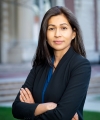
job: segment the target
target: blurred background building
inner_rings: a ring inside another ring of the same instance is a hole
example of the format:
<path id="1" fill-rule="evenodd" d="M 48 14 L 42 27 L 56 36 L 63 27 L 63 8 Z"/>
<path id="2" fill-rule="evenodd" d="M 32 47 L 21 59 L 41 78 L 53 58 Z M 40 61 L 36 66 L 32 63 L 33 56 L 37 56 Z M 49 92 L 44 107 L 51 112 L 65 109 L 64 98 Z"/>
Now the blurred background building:
<path id="1" fill-rule="evenodd" d="M 28 74 L 32 66 L 31 67 L 31 62 L 35 52 L 38 41 L 38 37 L 41 20 L 42 20 L 43 16 L 47 10 L 51 7 L 58 5 L 59 6 L 65 6 L 67 7 L 74 13 L 78 20 L 82 30 L 84 43 L 86 49 L 87 57 L 91 63 L 97 63 L 93 65 L 91 65 L 92 70 L 90 83 L 88 93 L 87 99 L 85 105 L 85 110 L 90 110 L 99 111 L 100 113 L 100 32 L 99 34 L 100 28 L 100 0 L 0 0 L 0 106 L 11 106 L 12 102 L 13 102 L 20 88 L 25 81 Z M 94 106 L 99 106 L 97 107 Z"/>
<path id="2" fill-rule="evenodd" d="M 100 63 L 100 33 L 99 35 L 100 27 L 100 0 L 88 0 L 90 1 L 84 0 L 0 0 L 0 64 L 17 63 L 30 62 L 32 59 L 37 45 L 38 39 L 39 30 L 41 21 L 44 14 L 50 7 L 57 5 L 63 6 L 67 6 L 76 16 L 80 24 L 82 30 L 83 36 L 83 38 L 87 54 L 87 58 L 91 61 L 90 62 Z"/>

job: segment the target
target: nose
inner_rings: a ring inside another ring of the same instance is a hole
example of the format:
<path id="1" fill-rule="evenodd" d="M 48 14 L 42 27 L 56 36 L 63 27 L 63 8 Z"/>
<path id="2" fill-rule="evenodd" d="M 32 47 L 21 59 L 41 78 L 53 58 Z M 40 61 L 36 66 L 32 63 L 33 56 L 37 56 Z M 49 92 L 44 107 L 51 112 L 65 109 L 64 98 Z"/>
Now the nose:
<path id="1" fill-rule="evenodd" d="M 55 33 L 55 37 L 60 37 L 61 36 L 61 32 L 60 29 L 56 29 Z"/>

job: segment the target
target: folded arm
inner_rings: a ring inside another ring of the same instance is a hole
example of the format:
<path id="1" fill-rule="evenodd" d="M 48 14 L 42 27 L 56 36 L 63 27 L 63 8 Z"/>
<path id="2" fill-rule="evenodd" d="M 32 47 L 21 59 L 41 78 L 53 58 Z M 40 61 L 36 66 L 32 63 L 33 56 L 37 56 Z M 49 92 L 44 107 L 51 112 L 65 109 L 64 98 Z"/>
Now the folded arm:
<path id="1" fill-rule="evenodd" d="M 57 106 L 57 104 L 52 102 L 47 102 L 49 103 L 42 103 L 37 106 L 34 113 L 35 116 L 45 113 L 46 111 L 55 109 Z M 26 89 L 21 88 L 20 93 L 20 100 L 21 102 L 30 103 L 35 103 L 34 98 L 33 98 L 31 93 L 28 88 L 24 88 Z M 76 113 L 72 119 L 73 120 L 78 120 L 78 114 Z"/>
<path id="2" fill-rule="evenodd" d="M 78 109 L 85 95 L 86 95 L 89 82 L 90 78 L 90 74 L 91 70 L 90 66 L 88 62 L 85 63 L 78 66 L 77 65 L 77 69 L 73 70 L 71 76 L 69 83 L 61 99 L 53 109 L 50 109 L 50 104 L 52 103 L 45 103 L 43 104 L 35 103 L 33 98 L 33 102 L 25 102 L 21 97 L 19 92 L 12 106 L 12 112 L 14 117 L 20 119 L 22 119 L 30 117 L 31 119 L 35 119 L 33 118 L 37 117 L 37 120 L 39 119 L 48 120 L 67 120 L 71 120 L 73 116 L 74 116 Z M 32 93 L 32 88 L 34 80 L 35 75 L 34 68 L 30 71 L 30 73 L 27 78 L 25 84 L 21 87 L 24 88 L 28 88 L 31 93 Z M 49 105 L 49 110 L 48 108 Z M 22 99 L 22 101 L 20 100 Z"/>
<path id="3" fill-rule="evenodd" d="M 84 102 L 83 101 L 87 93 L 87 91 L 89 83 L 91 71 L 90 63 L 88 61 L 84 61 L 79 63 L 78 63 L 72 71 L 70 79 L 65 91 L 61 98 L 61 100 L 57 103 L 57 107 L 55 109 L 51 110 L 48 111 L 42 114 L 37 117 L 37 120 L 39 119 L 48 120 L 71 120 L 72 118 L 78 110 L 82 102 L 83 105 Z"/>
<path id="4" fill-rule="evenodd" d="M 20 94 L 20 92 L 19 92 L 15 100 L 12 105 L 12 113 L 15 118 L 20 119 L 29 118 L 29 116 L 32 120 L 34 118 L 34 114 L 33 113 L 38 105 L 38 103 L 29 103 L 21 102 L 19 98 Z M 33 82 L 34 84 L 35 72 L 35 67 L 33 67 L 30 72 L 23 86 L 21 87 L 23 88 L 27 88 L 31 91 L 29 92 L 32 92 Z"/>

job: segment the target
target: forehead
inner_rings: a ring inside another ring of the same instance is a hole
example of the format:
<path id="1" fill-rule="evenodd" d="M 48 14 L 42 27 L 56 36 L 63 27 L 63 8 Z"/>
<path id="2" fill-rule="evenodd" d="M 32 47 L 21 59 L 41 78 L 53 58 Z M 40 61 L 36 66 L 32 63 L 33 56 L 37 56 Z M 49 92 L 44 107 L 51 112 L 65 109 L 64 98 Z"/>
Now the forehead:
<path id="1" fill-rule="evenodd" d="M 65 23 L 69 24 L 68 20 L 64 14 L 59 14 L 61 15 L 53 16 L 48 20 L 48 25 L 51 24 L 57 25 L 60 24 Z"/>

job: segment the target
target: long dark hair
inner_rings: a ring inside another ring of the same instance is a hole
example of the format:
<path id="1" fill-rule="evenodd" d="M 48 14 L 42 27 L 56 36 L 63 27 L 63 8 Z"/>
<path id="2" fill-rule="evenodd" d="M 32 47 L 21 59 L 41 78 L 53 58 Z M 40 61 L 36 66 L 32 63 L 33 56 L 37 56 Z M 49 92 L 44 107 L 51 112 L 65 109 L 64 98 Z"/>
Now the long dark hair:
<path id="1" fill-rule="evenodd" d="M 46 36 L 47 31 L 48 21 L 52 16 L 61 15 L 59 14 L 64 14 L 66 17 L 73 30 L 75 30 L 76 34 L 76 37 L 72 40 L 71 45 L 77 53 L 83 56 L 84 57 L 86 57 L 86 54 L 82 38 L 80 27 L 76 18 L 72 12 L 67 8 L 60 6 L 56 6 L 54 7 L 53 7 L 46 12 L 43 18 L 40 29 L 39 38 L 38 44 L 35 56 L 33 62 L 33 66 L 35 65 L 39 65 L 45 63 L 43 62 L 47 62 L 50 66 L 52 65 L 52 61 L 51 59 L 53 55 L 53 50 L 48 44 L 46 41 L 47 37 Z"/>

